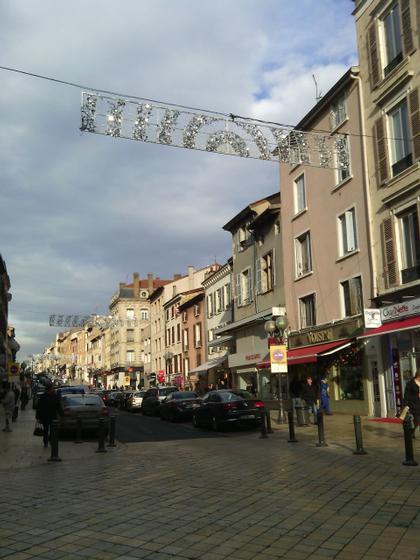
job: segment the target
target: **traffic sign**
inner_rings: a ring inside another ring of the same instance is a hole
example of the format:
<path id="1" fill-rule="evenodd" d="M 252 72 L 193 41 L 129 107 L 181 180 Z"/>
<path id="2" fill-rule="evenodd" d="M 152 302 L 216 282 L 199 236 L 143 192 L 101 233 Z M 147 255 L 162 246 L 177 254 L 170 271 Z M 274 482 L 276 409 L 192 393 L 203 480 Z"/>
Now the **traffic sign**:
<path id="1" fill-rule="evenodd" d="M 18 375 L 19 373 L 19 363 L 14 362 L 10 362 L 9 365 L 8 370 L 9 368 L 9 374 L 12 375 Z"/>

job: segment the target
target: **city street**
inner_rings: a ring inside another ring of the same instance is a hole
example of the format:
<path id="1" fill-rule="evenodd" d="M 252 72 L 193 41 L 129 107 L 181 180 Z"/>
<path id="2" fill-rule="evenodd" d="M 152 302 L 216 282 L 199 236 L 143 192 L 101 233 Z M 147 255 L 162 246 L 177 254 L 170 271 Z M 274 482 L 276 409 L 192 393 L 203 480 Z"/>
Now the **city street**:
<path id="1" fill-rule="evenodd" d="M 31 466 L 2 470 L 2 509 L 0 515 L 0 557 L 16 560 L 35 559 L 122 559 L 147 558 L 151 560 L 188 559 L 218 560 L 277 559 L 408 559 L 420 558 L 420 499 L 419 494 L 420 468 L 402 466 L 403 450 L 400 426 L 370 424 L 365 428 L 367 456 L 353 456 L 349 417 L 329 418 L 326 428 L 329 447 L 316 448 L 316 428 L 298 428 L 299 443 L 287 444 L 287 428 L 274 424 L 274 434 L 263 440 L 256 431 L 214 433 L 195 429 L 188 423 L 174 424 L 138 414 L 118 413 L 118 446 L 98 455 L 93 441 L 79 445 L 67 440 L 60 442 L 61 463 L 49 463 L 38 438 L 31 437 L 34 413 L 27 409 L 19 418 L 12 434 L 0 433 L 2 449 L 7 437 L 31 447 Z M 415 451 L 419 459 L 420 449 L 416 442 Z M 12 445 L 7 453 L 16 453 Z"/>

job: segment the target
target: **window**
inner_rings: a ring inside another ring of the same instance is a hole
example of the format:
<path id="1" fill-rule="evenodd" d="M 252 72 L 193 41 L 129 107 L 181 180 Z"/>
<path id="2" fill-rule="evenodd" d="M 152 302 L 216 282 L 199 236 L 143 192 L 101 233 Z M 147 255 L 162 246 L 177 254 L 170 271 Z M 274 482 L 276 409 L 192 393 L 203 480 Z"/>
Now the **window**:
<path id="1" fill-rule="evenodd" d="M 126 311 L 126 316 L 128 320 L 134 320 L 134 309 L 132 308 L 127 308 Z"/>
<path id="2" fill-rule="evenodd" d="M 187 322 L 187 313 L 188 312 L 184 311 L 182 313 L 182 321 L 183 323 Z"/>
<path id="3" fill-rule="evenodd" d="M 169 309 L 166 309 L 166 321 L 169 321 Z"/>
<path id="4" fill-rule="evenodd" d="M 175 328 L 173 325 L 171 328 L 171 344 L 175 344 Z"/>
<path id="5" fill-rule="evenodd" d="M 135 355 L 134 350 L 127 350 L 126 353 L 126 359 L 127 363 L 133 363 L 134 361 L 134 357 Z"/>
<path id="6" fill-rule="evenodd" d="M 333 130 L 343 123 L 347 117 L 346 111 L 345 98 L 344 94 L 339 97 L 332 103 L 330 115 L 330 124 L 331 130 Z"/>
<path id="7" fill-rule="evenodd" d="M 238 252 L 243 250 L 248 246 L 250 238 L 250 233 L 246 225 L 244 225 L 239 228 L 237 232 L 237 236 Z"/>
<path id="8" fill-rule="evenodd" d="M 295 239 L 296 265 L 296 276 L 300 277 L 312 271 L 311 253 L 310 244 L 310 232 L 306 232 Z"/>
<path id="9" fill-rule="evenodd" d="M 345 281 L 341 283 L 342 301 L 342 306 L 345 318 L 362 313 L 363 309 L 362 282 L 360 277 L 356 277 L 349 280 Z"/>
<path id="10" fill-rule="evenodd" d="M 177 324 L 177 342 L 178 344 L 181 340 L 181 325 L 179 324 Z"/>
<path id="11" fill-rule="evenodd" d="M 134 342 L 134 329 L 127 329 L 127 342 Z"/>
<path id="12" fill-rule="evenodd" d="M 336 160 L 337 171 L 337 175 L 336 179 L 338 184 L 342 183 L 345 180 L 351 175 L 350 162 L 350 158 L 349 141 L 347 135 L 342 138 L 343 143 L 344 146 L 347 151 L 348 157 L 348 166 L 343 168 L 338 160 L 338 158 L 336 154 L 337 162 Z"/>
<path id="13" fill-rule="evenodd" d="M 197 317 L 200 313 L 200 306 L 201 305 L 198 304 L 194 305 L 194 316 L 196 316 Z"/>
<path id="14" fill-rule="evenodd" d="M 384 73 L 385 76 L 402 61 L 403 56 L 402 53 L 401 30 L 398 4 L 395 4 L 387 13 L 383 19 L 383 32 L 386 54 Z"/>
<path id="15" fill-rule="evenodd" d="M 210 342 L 215 339 L 214 334 L 214 329 L 209 329 L 208 332 L 208 341 Z"/>
<path id="16" fill-rule="evenodd" d="M 297 178 L 294 182 L 294 210 L 296 214 L 302 211 L 306 208 L 306 200 L 305 183 L 304 176 L 303 174 Z"/>
<path id="17" fill-rule="evenodd" d="M 215 309 L 216 313 L 220 313 L 222 310 L 222 289 L 217 289 L 215 293 Z"/>
<path id="18" fill-rule="evenodd" d="M 207 316 L 208 318 L 212 317 L 214 313 L 213 303 L 213 299 L 212 295 L 214 294 L 209 294 L 207 297 Z"/>
<path id="19" fill-rule="evenodd" d="M 186 358 L 184 360 L 184 370 L 185 374 L 188 374 L 189 372 L 189 360 L 190 359 Z"/>
<path id="20" fill-rule="evenodd" d="M 410 282 L 420 278 L 420 245 L 419 222 L 417 210 L 416 208 L 412 208 L 399 216 L 401 245 L 402 269 L 402 283 Z"/>
<path id="21" fill-rule="evenodd" d="M 270 290 L 272 290 L 275 284 L 275 277 L 274 254 L 274 249 L 265 255 L 257 260 L 256 266 L 257 268 L 257 293 L 264 293 Z"/>
<path id="22" fill-rule="evenodd" d="M 299 304 L 300 328 L 304 328 L 316 325 L 316 317 L 315 298 L 315 294 L 311 294 L 299 299 Z"/>
<path id="23" fill-rule="evenodd" d="M 356 224 L 355 217 L 355 209 L 353 208 L 343 214 L 338 218 L 339 226 L 339 234 L 340 256 L 344 256 L 356 250 L 357 248 Z"/>
<path id="24" fill-rule="evenodd" d="M 202 324 L 198 323 L 194 325 L 194 342 L 195 348 L 197 348 L 201 347 L 201 325 Z"/>
<path id="25" fill-rule="evenodd" d="M 412 157 L 411 153 L 408 115 L 407 104 L 406 100 L 388 112 L 388 118 L 390 137 L 391 158 L 392 170 L 394 176 L 401 172 L 412 164 Z"/>
<path id="26" fill-rule="evenodd" d="M 230 284 L 226 284 L 223 289 L 224 295 L 224 308 L 225 310 L 229 308 L 231 303 Z"/>
<path id="27" fill-rule="evenodd" d="M 189 345 L 188 342 L 188 329 L 184 329 L 183 332 L 183 351 L 188 350 Z"/>
<path id="28" fill-rule="evenodd" d="M 249 304 L 253 300 L 252 293 L 252 274 L 251 269 L 249 266 L 248 268 L 237 274 L 236 294 L 238 307 Z"/>
<path id="29" fill-rule="evenodd" d="M 148 320 L 149 316 L 149 312 L 148 309 L 144 309 L 144 308 L 140 310 L 140 319 L 143 320 Z"/>

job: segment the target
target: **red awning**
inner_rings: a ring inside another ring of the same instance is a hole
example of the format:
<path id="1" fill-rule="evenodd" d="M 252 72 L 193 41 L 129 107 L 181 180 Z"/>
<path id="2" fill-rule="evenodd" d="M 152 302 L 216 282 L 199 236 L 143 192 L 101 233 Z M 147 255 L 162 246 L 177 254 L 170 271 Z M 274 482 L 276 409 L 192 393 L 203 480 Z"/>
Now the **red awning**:
<path id="1" fill-rule="evenodd" d="M 342 339 L 342 340 L 308 346 L 295 348 L 288 350 L 288 365 L 293 365 L 305 363 L 311 363 L 316 362 L 318 357 L 322 357 L 323 352 L 329 354 L 340 351 L 343 348 L 349 346 L 351 339 Z"/>
<path id="2" fill-rule="evenodd" d="M 270 356 L 270 354 L 267 354 L 262 361 L 255 364 L 256 369 L 266 369 L 271 367 Z"/>
<path id="3" fill-rule="evenodd" d="M 415 316 L 395 321 L 391 321 L 386 323 L 379 327 L 370 329 L 366 329 L 364 333 L 358 336 L 357 338 L 360 339 L 401 331 L 415 328 L 420 327 L 420 316 Z"/>

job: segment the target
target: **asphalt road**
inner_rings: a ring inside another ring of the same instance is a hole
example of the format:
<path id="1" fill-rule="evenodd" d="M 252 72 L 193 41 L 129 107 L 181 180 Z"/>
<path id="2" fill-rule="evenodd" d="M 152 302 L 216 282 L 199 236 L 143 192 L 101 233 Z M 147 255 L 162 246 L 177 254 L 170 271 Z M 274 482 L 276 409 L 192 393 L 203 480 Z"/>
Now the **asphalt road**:
<path id="1" fill-rule="evenodd" d="M 143 416 L 140 412 L 132 413 L 115 410 L 111 408 L 110 413 L 116 415 L 116 439 L 122 443 L 149 442 L 183 440 L 213 438 L 219 438 L 237 436 L 248 434 L 252 434 L 253 437 L 257 437 L 258 432 L 254 429 L 239 430 L 232 428 L 226 431 L 218 432 L 195 428 L 191 422 L 172 422 L 161 420 L 160 417 L 153 416 Z"/>

